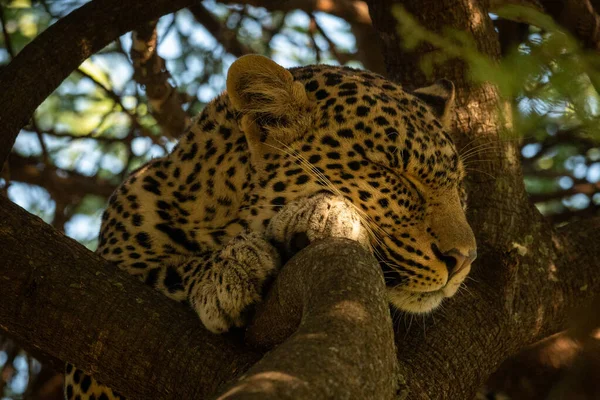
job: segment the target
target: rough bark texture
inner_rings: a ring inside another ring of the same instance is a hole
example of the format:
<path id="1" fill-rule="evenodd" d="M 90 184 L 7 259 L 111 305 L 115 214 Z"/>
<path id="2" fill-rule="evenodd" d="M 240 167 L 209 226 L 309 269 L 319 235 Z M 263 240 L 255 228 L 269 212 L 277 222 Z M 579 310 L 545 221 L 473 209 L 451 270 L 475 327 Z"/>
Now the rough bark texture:
<path id="1" fill-rule="evenodd" d="M 124 2 L 120 0 L 96 0 L 86 4 L 51 26 L 20 52 L 0 73 L 0 87 L 2 91 L 0 98 L 0 125 L 3 131 L 0 137 L 0 169 L 4 164 L 20 130 L 28 121 L 39 104 L 53 92 L 66 77 L 72 72 L 86 59 L 106 46 L 112 41 L 139 25 L 184 7 L 193 0 L 156 0 Z"/>
<path id="2" fill-rule="evenodd" d="M 76 242 L 63 235 L 0 195 L 0 282 L 3 300 L 0 304 L 0 330 L 34 351 L 62 361 L 55 365 L 60 369 L 68 361 L 91 373 L 101 381 L 107 382 L 131 399 L 180 399 L 205 398 L 216 390 L 218 386 L 245 370 L 260 358 L 260 354 L 240 347 L 233 338 L 212 334 L 203 328 L 198 318 L 188 307 L 166 300 L 164 296 L 108 263 Z"/>
<path id="3" fill-rule="evenodd" d="M 397 327 L 396 338 L 400 343 L 398 355 L 409 398 L 439 399 L 472 398 L 474 392 L 502 361 L 526 345 L 563 328 L 567 317 L 574 308 L 591 300 L 600 283 L 594 268 L 599 263 L 600 249 L 594 245 L 592 237 L 600 224 L 596 219 L 556 233 L 528 201 L 523 184 L 518 155 L 514 145 L 497 142 L 503 129 L 511 126 L 500 120 L 498 110 L 502 106 L 496 89 L 490 84 L 474 85 L 468 81 L 467 66 L 456 58 L 437 66 L 429 80 L 418 65 L 423 55 L 436 51 L 432 46 L 424 44 L 411 51 L 404 49 L 402 40 L 397 33 L 398 22 L 393 18 L 392 7 L 401 5 L 429 30 L 439 33 L 448 28 L 468 33 L 473 39 L 479 51 L 495 61 L 500 57 L 500 46 L 488 14 L 487 1 L 459 0 L 371 1 L 369 3 L 374 26 L 380 33 L 389 76 L 398 81 L 418 86 L 440 78 L 450 78 L 457 86 L 457 109 L 454 135 L 461 149 L 464 144 L 498 143 L 492 150 L 482 151 L 468 162 L 482 173 L 472 172 L 467 182 L 469 190 L 469 219 L 478 239 L 479 256 L 472 273 L 475 281 L 468 281 L 468 292 L 454 298 L 424 329 Z"/>
<path id="4" fill-rule="evenodd" d="M 261 357 L 259 352 L 240 345 L 240 337 L 214 335 L 204 329 L 196 315 L 185 306 L 175 303 L 121 271 L 4 198 L 0 196 L 0 280 L 4 300 L 0 305 L 0 330 L 33 351 L 53 360 L 59 369 L 68 360 L 132 399 L 184 399 L 207 398 L 220 386 L 245 371 Z M 302 323 L 295 335 L 253 367 L 242 382 L 233 387 L 224 398 L 347 398 L 362 392 L 361 398 L 391 398 L 396 387 L 397 368 L 391 322 L 385 296 L 383 278 L 375 260 L 356 243 L 340 239 L 328 239 L 305 250 L 294 259 L 275 282 L 275 289 L 251 331 L 254 346 L 271 347 L 293 333 L 302 318 Z"/>
<path id="5" fill-rule="evenodd" d="M 600 313 L 600 297 L 597 297 L 590 308 L 581 310 L 571 318 L 569 329 L 544 339 L 520 352 L 517 356 L 505 361 L 486 383 L 486 390 L 496 393 L 502 392 L 514 400 L 540 399 L 557 400 L 588 400 L 600 398 L 600 386 L 598 382 L 600 375 Z"/>
<path id="6" fill-rule="evenodd" d="M 283 343 L 250 369 L 241 380 L 225 391 L 218 399 L 322 399 L 327 398 L 392 399 L 397 389 L 397 364 L 392 326 L 382 273 L 375 259 L 357 243 L 344 239 L 329 239 L 314 244 L 298 254 L 282 270 L 247 334 L 248 341 L 257 345 L 269 347 Z"/>

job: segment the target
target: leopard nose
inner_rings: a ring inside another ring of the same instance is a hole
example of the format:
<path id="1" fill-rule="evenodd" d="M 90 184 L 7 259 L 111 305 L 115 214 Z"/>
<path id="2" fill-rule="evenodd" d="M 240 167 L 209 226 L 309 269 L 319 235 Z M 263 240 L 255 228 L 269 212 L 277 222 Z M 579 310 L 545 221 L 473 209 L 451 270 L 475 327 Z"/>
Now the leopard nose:
<path id="1" fill-rule="evenodd" d="M 444 253 L 444 259 L 448 270 L 449 280 L 453 276 L 458 274 L 461 271 L 470 266 L 477 256 L 477 251 L 474 249 L 464 253 L 457 249 L 453 249 Z"/>

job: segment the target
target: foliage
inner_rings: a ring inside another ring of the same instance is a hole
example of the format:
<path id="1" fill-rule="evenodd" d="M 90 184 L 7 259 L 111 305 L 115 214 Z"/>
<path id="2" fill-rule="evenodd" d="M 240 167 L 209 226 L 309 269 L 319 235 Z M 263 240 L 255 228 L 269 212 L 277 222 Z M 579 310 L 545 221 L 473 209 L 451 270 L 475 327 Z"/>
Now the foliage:
<path id="1" fill-rule="evenodd" d="M 458 57 L 466 61 L 474 84 L 491 83 L 498 87 L 502 97 L 512 104 L 513 127 L 499 142 L 520 138 L 526 187 L 541 212 L 561 223 L 573 216 L 596 215 L 600 202 L 600 128 L 598 114 L 600 74 L 596 67 L 600 62 L 599 54 L 583 49 L 571 35 L 560 27 L 548 16 L 522 6 L 504 6 L 492 19 L 504 18 L 509 20 L 526 21 L 529 25 L 523 41 L 512 46 L 499 63 L 489 60 L 476 49 L 468 33 L 448 30 L 438 35 L 429 31 L 400 7 L 395 9 L 399 31 L 405 40 L 404 45 L 410 49 L 424 42 L 433 45 L 437 49 L 421 60 L 424 72 L 431 72 L 436 65 L 450 58 Z"/>

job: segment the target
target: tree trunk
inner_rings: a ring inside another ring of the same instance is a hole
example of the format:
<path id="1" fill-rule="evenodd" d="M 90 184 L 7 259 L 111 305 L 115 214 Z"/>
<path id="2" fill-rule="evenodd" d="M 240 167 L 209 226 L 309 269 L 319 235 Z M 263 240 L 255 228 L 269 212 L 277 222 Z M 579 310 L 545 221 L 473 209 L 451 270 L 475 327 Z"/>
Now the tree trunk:
<path id="1" fill-rule="evenodd" d="M 468 291 L 449 304 L 426 329 L 409 331 L 404 327 L 397 327 L 398 356 L 411 398 L 472 398 L 475 391 L 502 361 L 526 345 L 563 328 L 568 314 L 575 308 L 592 300 L 594 291 L 585 289 L 600 284 L 594 270 L 599 260 L 600 251 L 589 236 L 600 224 L 598 220 L 556 232 L 528 200 L 524 187 L 516 143 L 500 143 L 500 133 L 511 126 L 499 118 L 499 110 L 503 107 L 496 88 L 489 84 L 473 85 L 468 79 L 467 65 L 462 60 L 452 59 L 434 68 L 433 75 L 427 79 L 419 64 L 424 54 L 439 50 L 426 43 L 411 51 L 404 48 L 392 10 L 401 5 L 427 29 L 439 34 L 446 28 L 468 33 L 479 51 L 493 60 L 499 60 L 500 45 L 488 14 L 488 2 L 475 0 L 433 0 L 383 1 L 369 0 L 374 27 L 379 31 L 389 76 L 399 82 L 409 82 L 416 87 L 441 78 L 453 79 L 457 88 L 457 109 L 454 136 L 460 148 L 466 144 L 498 143 L 492 150 L 482 151 L 469 160 L 479 172 L 472 173 L 468 179 L 469 203 L 468 218 L 477 236 L 479 256 L 472 273 L 475 281 L 468 283 Z"/>

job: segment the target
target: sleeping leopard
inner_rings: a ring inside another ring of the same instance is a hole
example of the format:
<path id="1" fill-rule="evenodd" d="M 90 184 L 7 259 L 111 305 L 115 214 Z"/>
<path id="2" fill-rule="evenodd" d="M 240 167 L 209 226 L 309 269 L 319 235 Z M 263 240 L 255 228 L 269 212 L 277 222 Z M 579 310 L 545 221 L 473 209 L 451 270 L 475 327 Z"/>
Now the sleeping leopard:
<path id="1" fill-rule="evenodd" d="M 424 314 L 438 307 L 443 300 L 453 296 L 469 272 L 477 251 L 474 236 L 465 216 L 464 166 L 447 131 L 454 99 L 454 85 L 445 80 L 410 93 L 379 75 L 346 67 L 318 65 L 286 69 L 263 56 L 247 55 L 234 62 L 227 73 L 227 92 L 214 99 L 195 120 L 169 155 L 152 161 L 136 171 L 113 193 L 103 217 L 97 253 L 174 300 L 188 302 L 207 329 L 218 334 L 244 325 L 252 307 L 260 302 L 268 282 L 277 274 L 287 253 L 294 251 L 294 240 L 299 234 L 311 241 L 327 237 L 343 237 L 358 241 L 378 258 L 385 278 L 390 303 L 399 310 Z M 66 399 L 115 399 L 123 397 L 71 365 L 67 365 L 65 389 Z"/>

